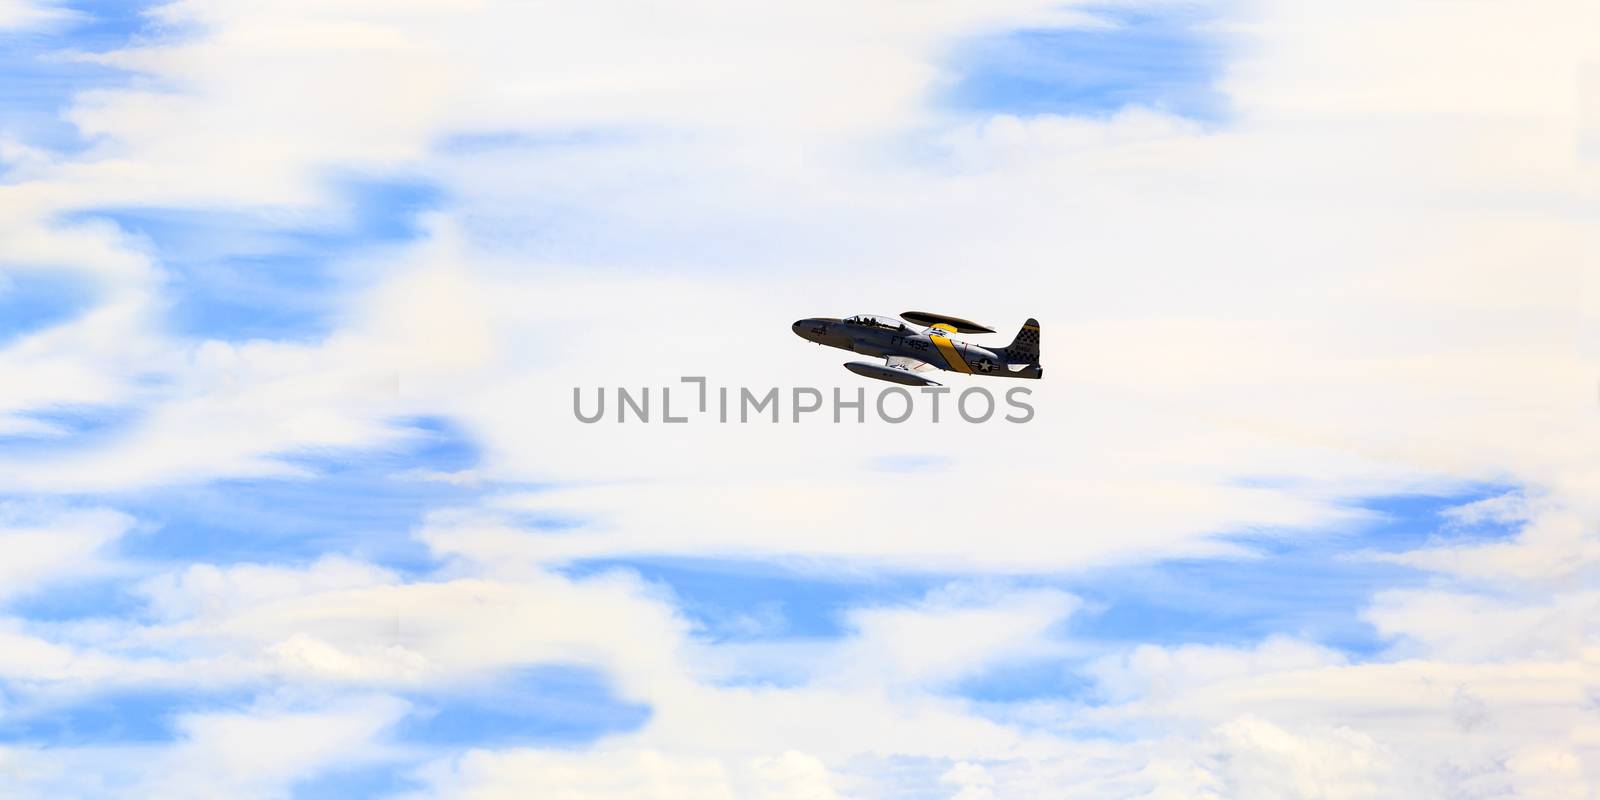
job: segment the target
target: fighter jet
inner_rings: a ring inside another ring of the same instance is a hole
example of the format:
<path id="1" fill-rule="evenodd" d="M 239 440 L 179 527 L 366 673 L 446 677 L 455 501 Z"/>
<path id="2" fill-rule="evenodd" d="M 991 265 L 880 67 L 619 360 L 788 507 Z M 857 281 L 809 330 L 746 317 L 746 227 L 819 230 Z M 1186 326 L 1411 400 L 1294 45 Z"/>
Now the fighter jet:
<path id="1" fill-rule="evenodd" d="M 934 368 L 974 375 L 1035 379 L 1041 378 L 1039 322 L 1029 318 L 1009 346 L 996 350 L 952 339 L 951 334 L 994 333 L 992 328 L 964 319 L 926 312 L 908 311 L 898 318 L 878 315 L 856 315 L 844 319 L 820 317 L 802 319 L 792 324 L 794 333 L 812 342 L 883 359 L 882 364 L 865 361 L 846 362 L 843 366 L 858 375 L 910 386 L 936 386 L 941 384 L 917 373 Z"/>

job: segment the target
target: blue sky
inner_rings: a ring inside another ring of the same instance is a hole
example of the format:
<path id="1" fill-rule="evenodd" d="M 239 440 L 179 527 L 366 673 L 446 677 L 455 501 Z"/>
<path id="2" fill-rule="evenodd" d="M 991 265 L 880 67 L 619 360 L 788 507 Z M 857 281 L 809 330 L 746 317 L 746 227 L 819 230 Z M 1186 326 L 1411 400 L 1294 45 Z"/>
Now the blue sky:
<path id="1" fill-rule="evenodd" d="M 8 78 L 0 96 L 6 106 L 7 132 L 36 146 L 58 149 L 79 149 L 87 144 L 78 131 L 61 117 L 75 92 L 125 83 L 129 76 L 113 68 L 85 63 L 66 57 L 69 52 L 99 52 L 120 48 L 148 27 L 140 11 L 150 4 L 107 2 L 71 4 L 75 15 L 44 30 L 8 31 L 0 34 L 5 42 L 4 68 Z"/>
<path id="2" fill-rule="evenodd" d="M 944 101 L 961 110 L 1022 114 L 1108 115 L 1135 105 L 1159 109 L 1205 122 L 1222 122 L 1227 111 L 1225 98 L 1214 88 L 1225 61 L 1227 43 L 1213 30 L 1206 29 L 1206 13 L 1182 6 L 1157 10 L 1107 8 L 1091 10 L 1101 25 L 1058 29 L 1016 30 L 977 38 L 958 47 L 954 60 L 960 73 Z"/>
<path id="3" fill-rule="evenodd" d="M 329 333 L 337 308 L 333 299 L 361 278 L 345 261 L 353 257 L 380 258 L 386 249 L 418 237 L 418 216 L 443 202 L 438 189 L 414 178 L 366 179 L 329 177 L 333 205 L 305 221 L 285 224 L 268 215 L 177 209 L 93 209 L 73 214 L 70 221 L 108 220 L 124 232 L 145 242 L 168 271 L 168 322 L 177 335 L 224 340 L 275 339 L 312 339 Z"/>
<path id="4" fill-rule="evenodd" d="M 1232 762 L 1203 749 L 1260 721 L 1321 747 L 1342 712 L 1161 710 L 1230 707 L 1231 684 L 1182 695 L 1194 675 L 1267 681 L 1308 675 L 1305 694 L 1338 707 L 1338 670 L 1430 658 L 1448 676 L 1475 646 L 1437 608 L 1483 602 L 1490 614 L 1565 607 L 1524 533 L 1579 523 L 1562 437 L 1521 436 L 1515 401 L 1472 395 L 1502 363 L 1439 331 L 1514 290 L 1485 281 L 1434 307 L 1435 273 L 1398 259 L 1393 296 L 1368 297 L 1392 275 L 1336 271 L 1393 243 L 1376 234 L 1345 249 L 1282 196 L 1316 205 L 1344 176 L 1317 172 L 1293 187 L 1253 150 L 1188 159 L 1245 123 L 1221 88 L 1225 70 L 1249 55 L 1221 32 L 1230 9 L 1179 5 L 1092 7 L 1063 20 L 1045 5 L 907 27 L 873 17 L 864 34 L 791 20 L 861 85 L 778 48 L 715 40 L 749 70 L 709 69 L 677 49 L 710 48 L 706 25 L 650 36 L 574 10 L 573 39 L 509 46 L 494 32 L 533 29 L 525 17 L 367 17 L 362 9 L 308 9 L 304 22 L 220 6 L 159 22 L 134 3 L 65 3 L 66 16 L 0 32 L 0 136 L 17 156 L 0 166 L 0 190 L 17 199 L 16 254 L 0 253 L 0 355 L 16 386 L 0 410 L 0 533 L 20 554 L 0 601 L 15 663 L 0 654 L 0 748 L 48 756 L 34 794 L 96 794 L 85 775 L 161 795 L 224 780 L 243 797 L 447 796 L 479 784 L 531 795 L 594 775 L 700 775 L 712 763 L 736 790 L 758 785 L 789 752 L 788 777 L 822 774 L 834 796 L 1001 797 L 1034 753 L 1188 737 L 1194 763 Z M 958 302 L 922 287 L 953 286 L 983 314 L 1048 316 L 1064 378 L 1040 393 L 1042 425 L 1024 430 L 741 428 L 739 434 L 574 427 L 550 414 L 578 381 L 630 384 L 722 365 L 729 379 L 843 380 L 834 364 L 789 364 L 785 335 L 706 336 L 708 315 L 731 325 L 900 302 L 909 285 L 932 303 Z M 171 94 L 182 131 L 114 105 L 91 141 L 68 118 L 90 90 Z M 298 751 L 192 774 L 160 765 L 209 761 L 207 730 L 308 743 Z M 865 163 L 934 120 L 950 161 Z M 1146 291 L 1189 312 L 1109 321 L 1095 311 Z M 250 91 L 288 121 L 273 142 L 231 149 L 271 121 L 238 113 Z M 73 56 L 150 47 L 145 65 L 118 70 Z M 771 714 L 792 715 L 793 743 L 739 728 Z M 1120 779 L 1148 789 L 1147 752 L 1130 747 Z M 1003 268 L 1016 292 L 988 299 L 968 287 Z M 950 747 L 868 735 L 922 726 Z M 1175 298 L 1158 294 L 1215 268 L 1215 285 Z M 285 97 L 256 81 L 264 68 L 284 69 Z M 1495 680 L 1441 677 L 1476 692 Z M 1394 731 L 1363 727 L 1381 751 Z"/>
<path id="5" fill-rule="evenodd" d="M 0 299 L 0 312 L 6 321 L 6 327 L 0 334 L 8 339 L 61 322 L 90 306 L 94 296 L 94 287 L 90 282 L 70 275 L 30 273 L 21 272 L 9 277 Z"/>

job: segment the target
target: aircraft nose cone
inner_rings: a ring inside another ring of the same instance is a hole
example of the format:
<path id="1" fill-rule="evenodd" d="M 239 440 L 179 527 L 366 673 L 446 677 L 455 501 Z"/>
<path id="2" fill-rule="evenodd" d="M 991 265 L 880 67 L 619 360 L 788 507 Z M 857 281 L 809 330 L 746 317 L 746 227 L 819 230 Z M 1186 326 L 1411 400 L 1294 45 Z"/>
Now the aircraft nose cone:
<path id="1" fill-rule="evenodd" d="M 802 319 L 803 320 L 798 320 L 792 324 L 791 329 L 795 334 L 804 337 L 803 328 L 806 320 Z"/>

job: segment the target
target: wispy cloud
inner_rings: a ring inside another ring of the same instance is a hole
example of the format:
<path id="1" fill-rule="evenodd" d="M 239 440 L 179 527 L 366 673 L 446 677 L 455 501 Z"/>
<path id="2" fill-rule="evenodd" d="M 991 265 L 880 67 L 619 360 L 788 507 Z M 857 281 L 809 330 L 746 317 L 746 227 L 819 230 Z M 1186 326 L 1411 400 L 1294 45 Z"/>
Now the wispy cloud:
<path id="1" fill-rule="evenodd" d="M 1593 54 L 1594 11 L 1575 1 L 1533 14 L 1513 4 L 1360 3 L 1320 6 L 1072 5 L 1025 0 L 784 7 L 705 2 L 663 11 L 602 1 L 558 10 L 518 3 L 182 2 L 156 6 L 0 3 L 0 109 L 0 484 L 0 601 L 0 779 L 21 796 L 359 794 L 806 797 L 1532 795 L 1582 789 L 1597 763 L 1589 732 L 1596 551 L 1592 361 L 1575 345 L 1596 311 L 1582 296 L 1587 196 L 1571 77 Z M 790 358 L 789 319 L 914 307 L 971 315 L 1004 326 L 1039 317 L 1049 369 L 1030 425 L 581 425 L 570 415 L 571 386 L 679 386 L 684 374 L 736 386 L 851 385 L 833 358 Z"/>

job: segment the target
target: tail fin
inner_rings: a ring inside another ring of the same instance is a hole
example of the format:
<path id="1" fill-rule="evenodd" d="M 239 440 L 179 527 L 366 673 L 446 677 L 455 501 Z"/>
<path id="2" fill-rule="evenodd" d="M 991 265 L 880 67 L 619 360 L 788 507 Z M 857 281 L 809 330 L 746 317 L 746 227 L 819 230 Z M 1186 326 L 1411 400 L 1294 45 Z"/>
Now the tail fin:
<path id="1" fill-rule="evenodd" d="M 1008 361 L 1012 363 L 1038 364 L 1040 360 L 1040 325 L 1036 319 L 1029 318 L 1018 333 L 1012 343 L 1005 348 L 1004 353 Z"/>

